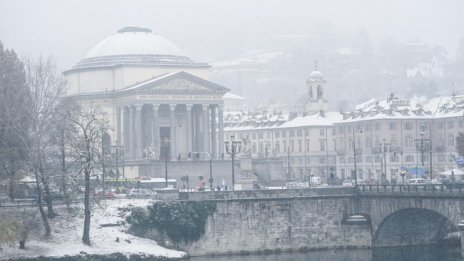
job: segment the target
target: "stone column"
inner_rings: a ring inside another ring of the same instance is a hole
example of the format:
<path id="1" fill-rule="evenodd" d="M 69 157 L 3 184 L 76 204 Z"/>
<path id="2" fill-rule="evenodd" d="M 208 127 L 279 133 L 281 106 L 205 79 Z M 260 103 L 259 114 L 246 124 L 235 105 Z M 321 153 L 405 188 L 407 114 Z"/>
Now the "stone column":
<path id="1" fill-rule="evenodd" d="M 222 156 L 225 152 L 224 151 L 224 133 L 223 114 L 223 106 L 224 105 L 220 104 L 218 106 L 218 122 L 219 120 L 218 127 L 218 139 L 219 143 L 218 150 L 218 155 L 222 160 Z"/>
<path id="2" fill-rule="evenodd" d="M 141 159 L 142 157 L 142 137 L 143 133 L 142 131 L 143 127 L 142 122 L 142 109 L 143 105 L 141 104 L 136 104 L 135 107 L 135 129 L 136 145 L 135 149 L 136 149 L 135 155 L 136 159 Z"/>
<path id="3" fill-rule="evenodd" d="M 218 156 L 217 135 L 217 131 L 216 130 L 217 126 L 216 121 L 216 111 L 217 105 L 211 105 L 211 130 L 212 148 L 212 158 L 217 160 Z"/>
<path id="4" fill-rule="evenodd" d="M 176 147 L 176 140 L 175 133 L 176 135 L 175 127 L 176 129 L 175 114 L 176 104 L 171 104 L 169 105 L 170 113 L 170 158 L 171 160 L 175 160 L 177 158 Z"/>
<path id="5" fill-rule="evenodd" d="M 159 159 L 160 149 L 160 142 L 159 125 L 158 120 L 159 122 L 159 104 L 153 104 L 153 109 L 152 128 L 152 143 L 155 154 L 155 158 L 158 159 Z"/>
<path id="6" fill-rule="evenodd" d="M 209 109 L 208 111 L 209 105 L 207 104 L 202 104 L 203 116 L 203 120 L 202 118 L 203 124 L 203 151 L 206 152 L 211 153 L 210 148 L 210 138 L 209 119 Z"/>
<path id="7" fill-rule="evenodd" d="M 135 159 L 135 107 L 131 106 L 129 108 L 129 149 L 130 159 Z"/>
<path id="8" fill-rule="evenodd" d="M 186 104 L 186 117 L 187 121 L 186 125 L 187 141 L 187 152 L 192 152 L 193 150 L 193 143 L 192 145 L 193 139 L 192 122 L 192 110 L 193 104 Z"/>
<path id="9" fill-rule="evenodd" d="M 121 123 L 122 121 L 121 128 L 122 129 L 121 136 L 120 145 L 123 145 L 124 147 L 124 154 L 126 155 L 130 155 L 129 151 L 130 141 L 128 140 L 131 140 L 127 137 L 130 132 L 129 127 L 129 115 L 126 111 L 126 106 L 122 106 L 121 117 Z"/>
<path id="10" fill-rule="evenodd" d="M 121 121 L 122 121 L 121 114 L 121 108 L 122 107 L 118 106 L 116 108 L 116 133 L 115 137 L 116 141 L 116 145 L 121 144 L 122 140 L 122 136 Z"/>

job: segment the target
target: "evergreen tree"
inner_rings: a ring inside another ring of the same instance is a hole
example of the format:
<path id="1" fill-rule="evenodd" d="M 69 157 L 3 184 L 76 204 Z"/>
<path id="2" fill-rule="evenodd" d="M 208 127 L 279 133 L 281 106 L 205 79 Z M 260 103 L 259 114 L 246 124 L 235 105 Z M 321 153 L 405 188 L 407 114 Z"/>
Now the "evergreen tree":
<path id="1" fill-rule="evenodd" d="M 29 123 L 26 111 L 29 103 L 29 98 L 25 74 L 24 66 L 13 50 L 5 49 L 0 41 L 0 164 L 2 180 L 6 180 L 8 184 L 8 192 L 10 199 L 14 200 L 15 194 L 14 184 L 19 172 L 20 171 L 27 156 L 28 132 Z"/>

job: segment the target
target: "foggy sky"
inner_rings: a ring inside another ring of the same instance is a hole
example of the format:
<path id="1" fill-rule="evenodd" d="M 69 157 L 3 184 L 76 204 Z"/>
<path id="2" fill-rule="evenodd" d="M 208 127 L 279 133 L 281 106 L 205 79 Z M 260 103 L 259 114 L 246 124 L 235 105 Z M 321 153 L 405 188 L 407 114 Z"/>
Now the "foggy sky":
<path id="1" fill-rule="evenodd" d="M 61 69 L 68 69 L 82 58 L 91 47 L 101 40 L 125 26 L 144 26 L 152 29 L 154 33 L 164 36 L 174 42 L 190 57 L 199 62 L 210 62 L 239 55 L 241 45 L 245 46 L 254 42 L 256 38 L 279 34 L 306 34 L 326 28 L 345 34 L 361 30 L 366 30 L 374 44 L 390 37 L 406 42 L 411 41 L 444 46 L 447 50 L 450 58 L 454 59 L 455 50 L 460 38 L 464 37 L 464 0 L 396 0 L 380 1 L 358 0 L 307 1 L 245 0 L 230 1 L 214 0 L 168 0 L 164 1 L 148 0 L 102 0 L 96 1 L 74 0 L 70 1 L 58 0 L 0 0 L 0 39 L 7 48 L 14 48 L 21 56 L 42 54 L 55 56 Z"/>

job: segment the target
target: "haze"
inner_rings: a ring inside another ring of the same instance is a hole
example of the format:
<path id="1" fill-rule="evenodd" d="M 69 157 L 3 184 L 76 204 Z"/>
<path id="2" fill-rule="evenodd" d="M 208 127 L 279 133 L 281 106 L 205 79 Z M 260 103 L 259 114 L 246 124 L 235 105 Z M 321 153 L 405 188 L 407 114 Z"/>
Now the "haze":
<path id="1" fill-rule="evenodd" d="M 169 39 L 181 48 L 188 56 L 197 61 L 212 63 L 219 62 L 269 50 L 298 50 L 300 55 L 293 53 L 291 61 L 297 69 L 276 80 L 272 77 L 264 77 L 265 87 L 252 87 L 244 80 L 243 85 L 220 75 L 213 75 L 213 80 L 225 85 L 237 93 L 247 97 L 251 103 L 258 103 L 257 93 L 270 88 L 273 92 L 265 97 L 273 100 L 282 95 L 277 88 L 284 82 L 300 95 L 304 94 L 304 81 L 313 68 L 314 60 L 320 60 L 320 67 L 332 86 L 338 86 L 339 74 L 332 71 L 330 62 L 325 55 L 319 52 L 306 53 L 305 47 L 311 45 L 302 39 L 314 37 L 318 39 L 326 37 L 323 43 L 331 48 L 330 43 L 337 43 L 342 39 L 355 42 L 362 34 L 369 42 L 369 46 L 376 50 L 386 41 L 444 47 L 448 61 L 455 61 L 457 45 L 464 34 L 463 2 L 458 0 L 434 1 L 409 0 L 369 1 L 356 0 L 350 1 L 210 1 L 206 0 L 190 1 L 123 1 L 119 0 L 85 1 L 63 1 L 57 0 L 31 1 L 1 0 L 0 5 L 0 39 L 7 48 L 13 48 L 22 56 L 54 55 L 61 69 L 67 70 L 80 60 L 92 46 L 122 27 L 136 25 L 151 28 L 153 32 Z M 390 83 L 384 78 L 375 77 L 369 84 L 386 86 Z M 296 98 L 283 98 L 281 102 L 295 102 Z M 267 66 L 266 72 L 271 75 L 277 74 Z M 383 95 L 389 89 L 378 93 L 369 93 L 375 95 Z M 274 70 L 282 71 L 280 66 L 273 65 Z M 287 36 L 281 41 L 275 36 Z"/>

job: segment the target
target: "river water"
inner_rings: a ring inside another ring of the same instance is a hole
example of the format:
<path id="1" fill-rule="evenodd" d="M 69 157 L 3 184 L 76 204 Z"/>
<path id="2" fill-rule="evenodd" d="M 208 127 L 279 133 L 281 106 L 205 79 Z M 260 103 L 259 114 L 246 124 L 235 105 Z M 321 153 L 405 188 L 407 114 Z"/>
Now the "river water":
<path id="1" fill-rule="evenodd" d="M 428 246 L 426 247 L 390 248 L 379 249 L 371 250 L 367 249 L 345 250 L 334 250 L 318 251 L 303 253 L 287 253 L 264 255 L 225 256 L 205 257 L 199 257 L 191 258 L 192 261 L 308 261 L 382 261 L 463 261 L 464 259 L 460 257 L 460 247 L 436 247 Z"/>

